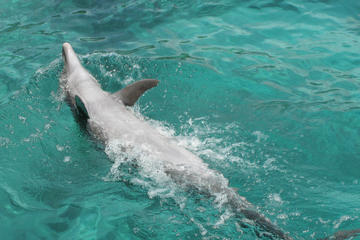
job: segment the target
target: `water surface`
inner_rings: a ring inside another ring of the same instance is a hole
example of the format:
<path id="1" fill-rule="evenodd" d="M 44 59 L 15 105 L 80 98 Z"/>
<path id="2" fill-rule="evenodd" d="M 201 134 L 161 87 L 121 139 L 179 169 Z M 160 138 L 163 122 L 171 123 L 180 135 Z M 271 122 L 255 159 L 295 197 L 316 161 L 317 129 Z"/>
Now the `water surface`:
<path id="1" fill-rule="evenodd" d="M 57 82 L 62 72 L 61 46 L 64 41 L 70 42 L 79 54 L 84 65 L 99 81 L 107 91 L 113 92 L 136 80 L 156 77 L 162 83 L 142 97 L 133 110 L 135 114 L 203 159 L 211 168 L 221 172 L 238 191 L 274 222 L 296 239 L 317 239 L 342 229 L 359 228 L 360 204 L 360 139 L 359 43 L 360 23 L 358 1 L 287 1 L 275 0 L 243 1 L 123 1 L 79 1 L 4 1 L 0 13 L 0 127 L 0 204 L 0 233 L 8 239 L 265 239 L 255 234 L 256 227 L 244 228 L 229 210 L 197 192 L 185 191 L 174 184 L 164 184 L 163 174 L 149 174 L 155 170 L 151 162 L 110 162 L 110 150 L 93 140 L 75 120 L 70 109 L 63 101 Z"/>

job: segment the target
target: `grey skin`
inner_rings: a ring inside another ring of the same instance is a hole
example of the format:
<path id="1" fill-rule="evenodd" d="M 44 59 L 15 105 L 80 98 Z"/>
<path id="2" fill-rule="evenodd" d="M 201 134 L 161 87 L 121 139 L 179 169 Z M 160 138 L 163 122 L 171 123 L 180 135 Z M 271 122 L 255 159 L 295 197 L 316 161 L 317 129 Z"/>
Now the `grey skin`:
<path id="1" fill-rule="evenodd" d="M 60 84 L 64 90 L 71 106 L 77 112 L 83 112 L 87 117 L 88 128 L 93 135 L 99 139 L 106 145 L 113 140 L 120 139 L 126 139 L 126 141 L 131 142 L 134 148 L 142 148 L 151 149 L 151 155 L 162 163 L 165 173 L 169 176 L 177 183 L 185 187 L 191 187 L 206 195 L 215 197 L 220 195 L 226 198 L 225 204 L 230 207 L 239 218 L 246 218 L 266 232 L 266 235 L 270 238 L 289 240 L 293 239 L 262 215 L 253 209 L 256 209 L 244 198 L 238 195 L 234 189 L 229 187 L 227 179 L 220 173 L 211 169 L 198 157 L 180 146 L 170 139 L 162 135 L 145 121 L 141 120 L 134 116 L 132 112 L 127 109 L 126 106 L 132 106 L 141 95 L 148 89 L 152 88 L 158 84 L 158 80 L 151 79 L 141 80 L 130 85 L 113 94 L 103 91 L 96 80 L 81 64 L 73 49 L 69 43 L 63 43 L 63 50 L 64 69 Z"/>
<path id="2" fill-rule="evenodd" d="M 349 238 L 356 239 L 353 237 L 360 237 L 360 229 L 357 229 L 353 230 L 349 230 L 339 231 L 337 232 L 332 236 L 321 239 L 319 240 L 342 240 L 351 239 Z"/>

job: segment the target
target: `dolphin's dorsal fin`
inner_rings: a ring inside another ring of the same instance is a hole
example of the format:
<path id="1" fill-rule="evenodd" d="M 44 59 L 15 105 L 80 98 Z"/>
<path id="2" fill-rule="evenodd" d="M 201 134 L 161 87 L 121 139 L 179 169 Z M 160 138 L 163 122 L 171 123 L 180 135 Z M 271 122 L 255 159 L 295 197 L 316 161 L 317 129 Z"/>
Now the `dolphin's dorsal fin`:
<path id="1" fill-rule="evenodd" d="M 127 106 L 133 106 L 140 96 L 147 90 L 156 86 L 158 86 L 157 85 L 159 81 L 155 79 L 144 79 L 127 86 L 119 91 L 112 94 L 116 99 L 120 100 Z"/>

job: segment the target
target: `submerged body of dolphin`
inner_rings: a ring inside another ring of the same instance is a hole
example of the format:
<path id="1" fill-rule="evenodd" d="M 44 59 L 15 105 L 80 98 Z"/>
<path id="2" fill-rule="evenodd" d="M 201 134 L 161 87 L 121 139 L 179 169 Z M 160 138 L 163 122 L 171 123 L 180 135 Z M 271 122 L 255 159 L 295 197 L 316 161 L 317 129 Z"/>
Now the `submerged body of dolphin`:
<path id="1" fill-rule="evenodd" d="M 198 189 L 201 192 L 214 196 L 223 195 L 226 199 L 226 203 L 237 215 L 248 219 L 267 232 L 269 237 L 290 240 L 291 238 L 261 214 L 255 211 L 253 206 L 242 197 L 237 194 L 236 191 L 228 186 L 228 182 L 222 174 L 208 168 L 206 164 L 198 157 L 187 150 L 178 146 L 176 143 L 170 140 L 151 127 L 148 123 L 137 118 L 125 106 L 132 106 L 145 91 L 157 85 L 159 81 L 152 79 L 147 79 L 136 82 L 113 94 L 103 91 L 98 83 L 81 64 L 73 49 L 69 43 L 63 43 L 64 75 L 61 83 L 71 105 L 75 111 L 82 111 L 86 116 L 89 129 L 96 137 L 101 139 L 105 144 L 117 139 L 125 139 L 129 142 L 133 143 L 133 148 L 144 147 L 151 149 L 152 157 L 157 159 L 162 162 L 165 173 L 171 177 L 177 183 Z"/>

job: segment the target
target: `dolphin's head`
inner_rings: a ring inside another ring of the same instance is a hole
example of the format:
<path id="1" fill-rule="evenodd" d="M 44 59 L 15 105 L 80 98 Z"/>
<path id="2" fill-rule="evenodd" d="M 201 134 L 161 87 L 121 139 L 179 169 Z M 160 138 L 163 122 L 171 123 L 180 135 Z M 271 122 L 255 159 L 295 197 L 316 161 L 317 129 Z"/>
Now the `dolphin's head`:
<path id="1" fill-rule="evenodd" d="M 65 42 L 62 47 L 62 55 L 64 63 L 64 70 L 69 76 L 77 67 L 81 66 L 81 64 L 77 56 L 72 47 L 69 43 Z"/>

